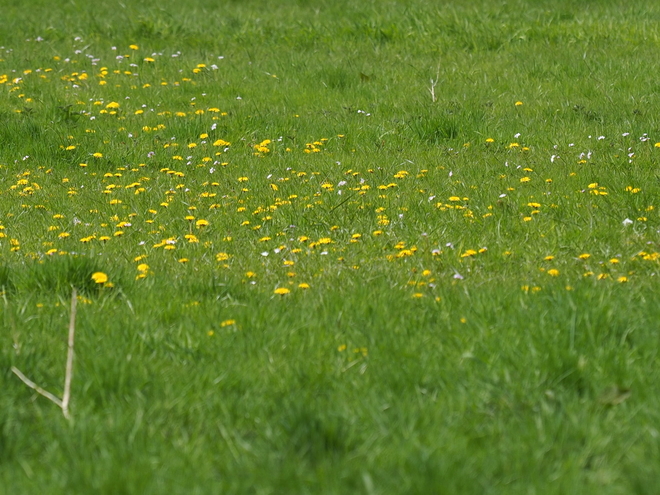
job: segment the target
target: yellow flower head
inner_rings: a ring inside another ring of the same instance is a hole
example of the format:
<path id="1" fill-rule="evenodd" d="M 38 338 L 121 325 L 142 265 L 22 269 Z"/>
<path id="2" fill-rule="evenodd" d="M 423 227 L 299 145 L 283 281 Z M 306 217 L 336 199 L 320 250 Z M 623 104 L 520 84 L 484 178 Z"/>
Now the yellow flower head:
<path id="1" fill-rule="evenodd" d="M 108 277 L 105 273 L 101 272 L 94 272 L 91 277 L 94 282 L 98 284 L 103 284 L 107 282 L 108 281 Z"/>

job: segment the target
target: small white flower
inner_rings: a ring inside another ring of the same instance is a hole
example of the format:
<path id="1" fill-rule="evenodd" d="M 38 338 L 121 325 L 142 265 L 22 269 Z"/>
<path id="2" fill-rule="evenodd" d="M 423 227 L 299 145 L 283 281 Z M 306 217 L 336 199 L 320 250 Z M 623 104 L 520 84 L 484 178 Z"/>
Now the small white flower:
<path id="1" fill-rule="evenodd" d="M 625 226 L 627 226 L 633 224 L 633 220 L 627 218 L 623 220 L 622 224 Z"/>

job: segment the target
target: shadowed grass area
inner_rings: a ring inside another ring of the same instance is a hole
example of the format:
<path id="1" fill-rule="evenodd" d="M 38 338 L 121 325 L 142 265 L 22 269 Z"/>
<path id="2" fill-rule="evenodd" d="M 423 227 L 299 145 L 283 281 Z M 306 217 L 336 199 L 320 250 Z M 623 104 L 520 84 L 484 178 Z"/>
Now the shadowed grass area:
<path id="1" fill-rule="evenodd" d="M 100 271 L 100 265 L 93 260 L 86 256 L 70 256 L 62 257 L 58 256 L 32 263 L 26 267 L 25 274 L 21 288 L 26 291 L 33 291 L 45 294 L 54 293 L 63 296 L 70 292 L 73 286 L 82 294 L 87 295 L 98 291 L 98 284 L 92 278 L 93 274 Z"/>

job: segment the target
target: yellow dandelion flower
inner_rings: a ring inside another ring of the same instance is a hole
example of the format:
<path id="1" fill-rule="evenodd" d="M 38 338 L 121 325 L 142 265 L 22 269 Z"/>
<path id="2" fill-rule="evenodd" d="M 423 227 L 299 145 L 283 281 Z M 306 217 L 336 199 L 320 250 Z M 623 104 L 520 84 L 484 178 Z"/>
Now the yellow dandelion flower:
<path id="1" fill-rule="evenodd" d="M 551 269 L 547 271 L 548 275 L 555 277 L 559 275 L 560 274 L 559 270 L 555 269 Z"/>
<path id="2" fill-rule="evenodd" d="M 91 278 L 95 283 L 99 284 L 103 284 L 107 282 L 108 280 L 108 275 L 102 272 L 96 272 L 92 274 Z"/>
<path id="3" fill-rule="evenodd" d="M 274 290 L 274 294 L 281 295 L 286 295 L 290 293 L 290 289 L 283 287 L 279 287 L 281 288 L 277 288 Z"/>

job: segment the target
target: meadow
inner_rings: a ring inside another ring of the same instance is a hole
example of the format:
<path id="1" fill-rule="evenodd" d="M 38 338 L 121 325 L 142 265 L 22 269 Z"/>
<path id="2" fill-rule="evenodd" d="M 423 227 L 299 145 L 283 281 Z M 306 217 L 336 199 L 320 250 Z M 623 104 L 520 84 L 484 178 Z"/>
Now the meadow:
<path id="1" fill-rule="evenodd" d="M 108 2 L 5 0 L 0 25 L 0 494 L 412 493 L 539 494 L 655 494 L 660 490 L 660 171 L 660 4 L 619 1 L 554 1 L 292 0 Z M 70 417 L 18 379 L 13 366 L 57 397 L 62 397 L 72 288 L 78 292 Z"/>

